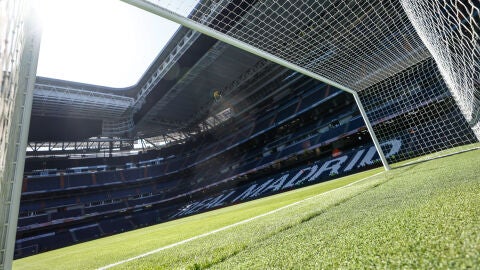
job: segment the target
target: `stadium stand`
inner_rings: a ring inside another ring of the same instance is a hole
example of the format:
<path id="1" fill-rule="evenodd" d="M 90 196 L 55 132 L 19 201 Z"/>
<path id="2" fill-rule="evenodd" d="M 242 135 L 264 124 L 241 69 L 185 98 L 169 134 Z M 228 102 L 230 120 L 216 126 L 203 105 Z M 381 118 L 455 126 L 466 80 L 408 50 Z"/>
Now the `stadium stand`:
<path id="1" fill-rule="evenodd" d="M 2 232 L 10 245 L 15 220 L 18 193 L 26 138 L 24 125 L 30 123 L 27 148 L 33 149 L 25 163 L 14 258 L 19 258 L 266 196 L 371 168 L 388 164 L 376 151 L 383 151 L 388 162 L 395 162 L 457 146 L 476 142 L 480 139 L 477 72 L 478 48 L 473 37 L 478 35 L 478 4 L 474 1 L 431 2 L 423 7 L 420 1 L 352 1 L 344 5 L 335 1 L 265 1 L 234 0 L 230 1 L 199 1 L 184 19 L 196 23 L 198 32 L 181 26 L 135 86 L 119 89 L 37 77 L 31 99 L 27 100 L 28 93 L 17 90 L 21 109 L 15 110 L 12 101 L 1 117 L 3 138 L 12 137 L 0 146 L 10 154 L 0 156 L 0 163 L 9 165 L 8 157 L 15 158 L 3 175 L 6 183 Z M 12 70 L 1 70 L 2 88 L 16 90 L 26 76 L 18 75 L 23 42 L 27 45 L 35 40 L 12 27 L 11 37 L 20 36 L 16 44 L 6 39 L 7 50 L 12 54 L 2 62 L 13 63 Z M 230 46 L 206 35 L 212 31 L 199 31 L 199 25 L 226 34 L 215 37 L 226 42 L 241 40 L 243 45 Z M 153 149 L 134 150 L 132 141 L 139 139 L 143 143 L 154 138 Z M 296 72 L 263 59 L 258 54 L 277 63 L 287 62 Z M 234 47 L 253 46 L 256 56 Z M 337 88 L 298 73 L 298 71 L 329 82 Z M 425 19 L 439 10 L 436 24 Z M 11 95 L 9 91 L 2 91 L 2 102 Z M 35 56 L 29 54 L 31 68 L 36 64 Z M 364 108 L 372 127 L 364 123 L 365 115 Z M 177 7 L 169 4 L 162 11 Z M 36 50 L 22 50 L 31 54 Z M 20 25 L 20 21 L 7 22 Z"/>
<path id="2" fill-rule="evenodd" d="M 27 159 L 26 167 L 36 173 L 26 173 L 24 181 L 15 256 L 17 258 L 117 233 L 232 204 L 323 181 L 334 177 L 381 165 L 352 97 L 334 88 L 301 75 L 288 73 L 291 84 L 290 92 L 282 97 L 265 100 L 255 106 L 256 110 L 246 110 L 214 128 L 176 144 L 135 156 L 73 160 L 55 158 L 47 159 L 48 166 L 56 169 L 42 174 L 39 170 L 47 164 L 37 158 Z M 372 95 L 371 101 L 377 111 L 388 105 L 389 113 L 378 113 L 378 118 L 372 120 L 385 125 L 397 125 L 410 114 L 423 111 L 425 126 L 402 130 L 389 135 L 390 140 L 381 142 L 391 150 L 386 155 L 392 160 L 414 156 L 413 149 L 417 132 L 434 132 L 442 127 L 436 124 L 435 108 L 451 97 L 446 94 L 447 89 L 433 89 L 426 87 L 417 90 L 424 99 L 412 106 L 407 96 L 385 102 Z M 460 144 L 476 140 L 469 130 L 465 128 L 465 139 Z M 450 117 L 455 118 L 461 112 L 452 108 Z M 72 164 L 83 169 L 69 168 Z M 274 86 L 266 84 L 269 91 Z"/>

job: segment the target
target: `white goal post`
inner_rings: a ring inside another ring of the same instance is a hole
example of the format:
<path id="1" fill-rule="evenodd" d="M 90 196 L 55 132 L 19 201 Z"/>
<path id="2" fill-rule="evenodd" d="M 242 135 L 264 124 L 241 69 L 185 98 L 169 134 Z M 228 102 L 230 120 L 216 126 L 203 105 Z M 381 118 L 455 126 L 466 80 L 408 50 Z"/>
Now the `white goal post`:
<path id="1" fill-rule="evenodd" d="M 33 89 L 36 76 L 36 71 L 40 46 L 40 31 L 28 1 L 5 0 L 0 2 L 0 105 L 0 269 L 11 269 L 13 259 L 23 176 L 33 94 Z"/>

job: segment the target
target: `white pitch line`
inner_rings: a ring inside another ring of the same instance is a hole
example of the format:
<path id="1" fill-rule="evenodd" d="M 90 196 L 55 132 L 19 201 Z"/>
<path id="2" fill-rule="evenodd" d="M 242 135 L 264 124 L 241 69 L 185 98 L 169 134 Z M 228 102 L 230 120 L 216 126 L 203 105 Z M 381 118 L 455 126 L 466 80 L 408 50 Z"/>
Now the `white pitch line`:
<path id="1" fill-rule="evenodd" d="M 383 171 L 373 175 L 363 178 L 341 187 L 336 188 L 308 198 L 292 203 L 268 212 L 263 214 L 258 215 L 247 219 L 215 230 L 196 236 L 187 239 L 165 246 L 159 248 L 133 257 L 110 264 L 99 268 L 96 270 L 104 270 L 135 260 L 157 253 L 164 250 L 184 244 L 192 241 L 198 239 L 220 232 L 252 221 L 275 213 L 287 208 L 291 207 L 304 202 L 312 199 L 318 197 L 322 196 L 334 191 L 351 186 L 352 185 L 368 179 L 374 177 L 383 173 Z"/>
<path id="2" fill-rule="evenodd" d="M 439 156 L 435 156 L 435 154 L 427 155 L 429 156 L 424 156 L 416 160 L 405 163 L 404 166 L 407 166 L 422 162 L 430 161 L 431 160 L 438 159 L 455 155 L 467 152 L 478 150 L 480 150 L 480 147 L 474 147 L 470 148 L 457 151 L 451 153 L 447 153 Z"/>

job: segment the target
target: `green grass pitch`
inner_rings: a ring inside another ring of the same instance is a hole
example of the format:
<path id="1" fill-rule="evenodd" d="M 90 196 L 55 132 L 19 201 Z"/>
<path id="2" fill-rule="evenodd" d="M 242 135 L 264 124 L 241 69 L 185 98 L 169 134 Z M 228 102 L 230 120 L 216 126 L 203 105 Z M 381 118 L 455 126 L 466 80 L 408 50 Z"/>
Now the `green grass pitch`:
<path id="1" fill-rule="evenodd" d="M 427 269 L 450 268 L 478 268 L 480 264 L 480 150 L 475 150 L 464 153 L 393 169 L 361 181 L 357 180 L 379 173 L 381 168 L 258 200 L 189 217 L 21 259 L 14 262 L 14 269 L 94 269 L 136 256 L 276 209 L 300 201 L 296 204 L 253 220 L 117 266 L 110 269 L 261 269 L 384 268 Z"/>

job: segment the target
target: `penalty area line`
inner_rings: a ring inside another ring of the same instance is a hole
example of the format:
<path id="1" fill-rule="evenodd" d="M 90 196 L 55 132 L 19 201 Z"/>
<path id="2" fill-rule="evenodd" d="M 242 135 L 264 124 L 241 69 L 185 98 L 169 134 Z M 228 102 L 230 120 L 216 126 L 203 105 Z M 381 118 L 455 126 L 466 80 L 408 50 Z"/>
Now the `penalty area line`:
<path id="1" fill-rule="evenodd" d="M 156 249 L 136 256 L 107 265 L 96 269 L 98 270 L 104 270 L 132 261 L 146 257 L 167 249 L 168 249 L 190 242 L 216 233 L 244 224 L 263 217 L 270 215 L 312 199 L 325 195 L 330 193 L 350 186 L 360 182 L 379 175 L 383 173 L 383 171 L 372 175 L 358 180 L 343 186 L 321 193 L 301 200 L 281 207 L 259 215 L 252 217 L 230 225 L 225 226 L 215 230 L 192 237 L 169 245 L 161 247 Z"/>

